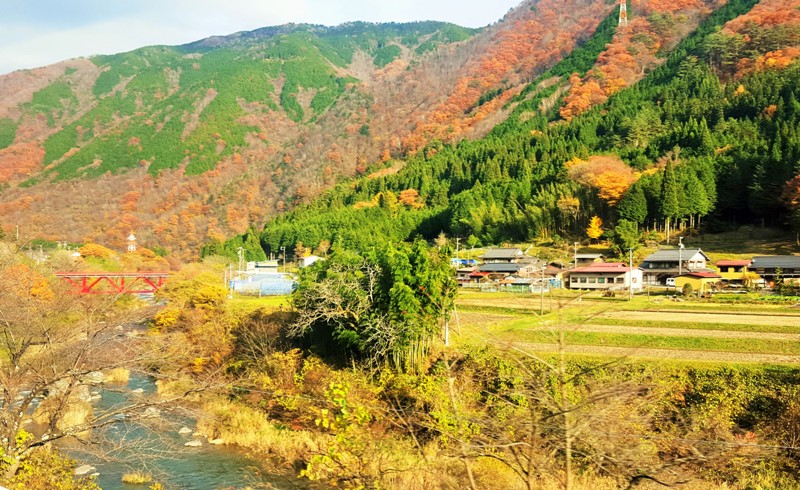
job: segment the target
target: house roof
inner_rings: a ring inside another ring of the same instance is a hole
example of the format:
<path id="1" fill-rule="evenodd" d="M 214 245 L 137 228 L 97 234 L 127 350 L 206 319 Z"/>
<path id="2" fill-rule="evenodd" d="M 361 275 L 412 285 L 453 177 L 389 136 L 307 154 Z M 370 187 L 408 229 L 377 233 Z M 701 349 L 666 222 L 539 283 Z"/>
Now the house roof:
<path id="1" fill-rule="evenodd" d="M 791 269 L 800 268 L 800 256 L 788 255 L 782 256 L 758 256 L 753 258 L 752 264 L 752 268 L 793 268 Z"/>
<path id="2" fill-rule="evenodd" d="M 585 260 L 590 259 L 592 260 L 605 257 L 603 254 L 597 253 L 583 253 L 579 254 L 576 254 L 575 257 L 580 260 Z"/>
<path id="3" fill-rule="evenodd" d="M 613 273 L 620 274 L 628 272 L 630 270 L 624 263 L 618 262 L 612 263 L 603 263 L 593 264 L 589 266 L 574 269 L 569 273 Z"/>
<path id="4" fill-rule="evenodd" d="M 644 262 L 677 262 L 682 259 L 685 260 L 690 260 L 697 255 L 700 254 L 707 262 L 711 259 L 700 249 L 688 249 L 688 248 L 681 250 L 676 248 L 674 249 L 661 249 L 648 256 L 644 260 Z"/>
<path id="5" fill-rule="evenodd" d="M 487 263 L 479 266 L 477 271 L 481 272 L 500 273 L 517 273 L 521 269 L 525 267 L 525 264 L 513 263 Z"/>
<path id="6" fill-rule="evenodd" d="M 718 274 L 710 272 L 691 272 L 682 274 L 677 277 L 692 277 L 712 279 L 720 279 L 723 277 Z"/>
<path id="7" fill-rule="evenodd" d="M 500 259 L 512 259 L 524 256 L 524 254 L 522 250 L 518 248 L 492 248 L 487 250 L 481 258 L 485 260 Z"/>
<path id="8" fill-rule="evenodd" d="M 715 263 L 719 267 L 740 267 L 747 266 L 751 265 L 752 260 L 720 260 Z"/>

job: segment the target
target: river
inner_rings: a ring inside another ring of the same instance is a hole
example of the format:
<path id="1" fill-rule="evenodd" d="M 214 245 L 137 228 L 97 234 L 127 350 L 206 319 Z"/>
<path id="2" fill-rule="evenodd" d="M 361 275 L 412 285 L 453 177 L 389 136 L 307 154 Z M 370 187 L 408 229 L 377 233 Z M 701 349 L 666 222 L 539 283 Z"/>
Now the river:
<path id="1" fill-rule="evenodd" d="M 106 428 L 100 435 L 107 441 L 109 448 L 117 448 L 109 454 L 110 460 L 89 454 L 77 447 L 65 447 L 65 451 L 81 462 L 95 467 L 98 484 L 105 490 L 123 489 L 128 490 L 149 488 L 149 485 L 132 485 L 122 483 L 122 475 L 142 469 L 167 489 L 196 490 L 240 489 L 245 487 L 284 489 L 310 488 L 309 483 L 290 476 L 266 473 L 243 450 L 230 446 L 208 444 L 206 438 L 190 434 L 178 434 L 181 427 L 194 428 L 195 420 L 185 416 L 161 412 L 157 431 L 141 425 L 126 424 L 123 420 Z M 144 394 L 152 394 L 156 389 L 154 380 L 148 376 L 132 374 L 128 386 L 129 390 L 109 389 L 100 390 L 100 399 L 95 402 L 96 410 L 104 410 L 126 401 L 135 390 L 142 390 Z M 201 441 L 202 445 L 198 447 L 185 447 L 184 443 L 195 440 Z"/>

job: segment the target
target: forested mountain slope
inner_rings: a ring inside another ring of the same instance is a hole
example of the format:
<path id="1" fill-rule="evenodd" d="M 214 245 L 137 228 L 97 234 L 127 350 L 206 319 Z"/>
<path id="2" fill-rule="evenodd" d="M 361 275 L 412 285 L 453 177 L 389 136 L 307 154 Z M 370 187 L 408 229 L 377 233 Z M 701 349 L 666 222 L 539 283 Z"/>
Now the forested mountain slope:
<path id="1" fill-rule="evenodd" d="M 293 25 L 267 28 L 175 47 L 155 46 L 115 55 L 73 60 L 40 69 L 16 72 L 0 78 L 0 216 L 6 229 L 22 223 L 25 235 L 74 241 L 94 240 L 120 247 L 132 230 L 145 242 L 192 256 L 205 241 L 244 232 L 250 224 L 259 225 L 275 213 L 292 208 L 341 180 L 364 172 L 370 164 L 413 153 L 435 139 L 451 141 L 482 136 L 509 113 L 502 108 L 528 83 L 587 39 L 615 4 L 583 0 L 528 0 L 498 23 L 478 31 L 436 22 L 376 25 L 357 22 L 336 27 Z"/>
<path id="2" fill-rule="evenodd" d="M 800 37 L 796 18 L 800 2 L 732 0 L 717 9 L 698 9 L 695 18 L 699 27 L 678 43 L 681 27 L 668 39 L 677 46 L 671 52 L 651 52 L 637 75 L 573 112 L 575 86 L 604 80 L 610 65 L 609 52 L 618 50 L 620 39 L 639 38 L 624 50 L 635 59 L 639 44 L 651 42 L 614 28 L 614 21 L 601 25 L 592 40 L 522 91 L 509 118 L 484 139 L 452 145 L 436 144 L 410 159 L 399 173 L 359 179 L 339 186 L 315 202 L 269 223 L 260 238 L 267 249 L 333 242 L 355 247 L 366 245 L 376 236 L 404 239 L 419 234 L 431 238 L 440 232 L 464 237 L 474 235 L 485 244 L 582 234 L 590 216 L 599 215 L 609 224 L 620 219 L 661 229 L 709 220 L 712 225 L 749 221 L 789 226 L 800 203 L 800 179 L 795 178 L 800 160 L 800 65 L 796 60 Z M 681 21 L 683 13 L 654 12 L 646 20 L 651 25 L 672 25 Z M 563 98 L 566 77 L 572 80 L 572 90 Z M 210 245 L 208 251 L 220 250 L 221 244 Z M 637 29 L 635 18 L 627 29 Z"/>

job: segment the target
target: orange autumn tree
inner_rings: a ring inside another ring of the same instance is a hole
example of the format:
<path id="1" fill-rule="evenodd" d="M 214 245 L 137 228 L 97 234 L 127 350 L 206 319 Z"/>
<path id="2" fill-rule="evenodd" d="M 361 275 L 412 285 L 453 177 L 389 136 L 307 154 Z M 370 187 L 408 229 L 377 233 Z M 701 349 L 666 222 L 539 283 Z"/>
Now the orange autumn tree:
<path id="1" fill-rule="evenodd" d="M 615 206 L 624 193 L 633 183 L 637 181 L 640 175 L 631 168 L 616 155 L 594 155 L 585 160 L 575 159 L 568 161 L 566 165 L 570 178 L 582 185 L 596 190 L 598 196 L 611 206 Z"/>

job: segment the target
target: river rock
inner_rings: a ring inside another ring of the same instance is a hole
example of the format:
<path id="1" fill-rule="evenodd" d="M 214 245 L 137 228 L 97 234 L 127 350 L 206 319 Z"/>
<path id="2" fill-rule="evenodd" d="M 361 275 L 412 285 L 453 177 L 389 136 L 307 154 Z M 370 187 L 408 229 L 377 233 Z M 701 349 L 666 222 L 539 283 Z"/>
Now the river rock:
<path id="1" fill-rule="evenodd" d="M 184 445 L 184 446 L 189 447 L 198 447 L 202 446 L 202 441 L 198 440 L 191 440 L 193 441 L 186 442 Z"/>
<path id="2" fill-rule="evenodd" d="M 131 394 L 138 395 L 142 395 L 144 392 L 143 388 L 139 388 L 131 391 Z"/>
<path id="3" fill-rule="evenodd" d="M 160 416 L 160 412 L 157 408 L 153 407 L 148 407 L 143 413 L 143 417 L 146 418 L 156 418 Z"/>
<path id="4" fill-rule="evenodd" d="M 84 382 L 91 384 L 102 384 L 105 380 L 105 375 L 99 371 L 95 371 L 88 374 L 84 377 Z"/>
<path id="5" fill-rule="evenodd" d="M 224 439 L 220 438 L 215 438 L 217 439 L 211 439 L 207 442 L 210 444 L 215 445 L 221 445 L 225 443 Z"/>
<path id="6" fill-rule="evenodd" d="M 177 432 L 181 435 L 185 435 L 192 434 L 193 432 L 193 430 L 187 427 L 183 427 Z"/>
<path id="7" fill-rule="evenodd" d="M 86 464 L 79 466 L 74 470 L 74 474 L 77 476 L 82 476 L 87 475 L 92 472 L 96 470 L 97 469 L 93 466 Z"/>

